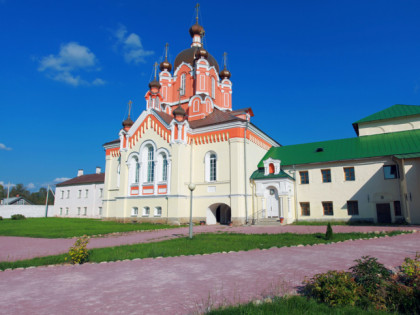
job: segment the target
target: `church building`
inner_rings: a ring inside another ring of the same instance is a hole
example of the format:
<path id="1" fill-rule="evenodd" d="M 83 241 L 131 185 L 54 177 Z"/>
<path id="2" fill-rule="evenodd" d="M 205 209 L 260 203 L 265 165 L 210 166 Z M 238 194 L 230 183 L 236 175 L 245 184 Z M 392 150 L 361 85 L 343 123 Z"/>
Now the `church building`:
<path id="1" fill-rule="evenodd" d="M 207 224 L 220 224 L 290 223 L 302 220 L 316 221 L 347 220 L 387 223 L 407 222 L 420 224 L 420 105 L 396 105 L 362 119 L 352 124 L 358 137 L 295 145 L 282 146 L 252 123 L 253 112 L 251 108 L 237 109 L 233 107 L 231 74 L 225 63 L 222 70 L 215 59 L 203 46 L 204 28 L 197 21 L 189 30 L 192 40 L 191 46 L 177 54 L 173 66 L 167 58 L 159 65 L 160 73 L 155 64 L 155 79 L 149 83 L 149 89 L 145 95 L 145 109 L 135 121 L 128 116 L 119 132 L 119 139 L 104 144 L 106 155 L 106 168 L 102 218 L 127 222 L 136 221 L 176 224 L 189 222 L 191 200 L 193 222 L 203 221 Z"/>
<path id="2" fill-rule="evenodd" d="M 225 64 L 222 70 L 216 60 L 203 46 L 204 28 L 198 24 L 198 20 L 189 30 L 192 40 L 191 46 L 177 54 L 172 68 L 166 57 L 159 67 L 160 71 L 157 78 L 155 65 L 155 78 L 149 85 L 149 90 L 145 93 L 146 108 L 134 122 L 128 115 L 119 134 L 119 139 L 104 144 L 106 155 L 105 189 L 103 203 L 105 218 L 126 221 L 146 221 L 178 224 L 188 222 L 190 207 L 190 193 L 189 184 L 194 184 L 193 197 L 193 218 L 195 222 L 204 221 L 208 224 L 224 223 L 245 224 L 251 216 L 252 193 L 249 179 L 257 164 L 270 148 L 279 144 L 263 132 L 252 123 L 253 112 L 251 108 L 234 109 L 232 99 L 232 87 L 231 74 Z"/>

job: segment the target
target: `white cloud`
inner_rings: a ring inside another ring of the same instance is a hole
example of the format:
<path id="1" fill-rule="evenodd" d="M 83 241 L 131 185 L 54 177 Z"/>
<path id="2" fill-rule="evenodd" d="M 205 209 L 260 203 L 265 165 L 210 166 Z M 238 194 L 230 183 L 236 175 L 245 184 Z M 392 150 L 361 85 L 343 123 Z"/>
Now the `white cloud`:
<path id="1" fill-rule="evenodd" d="M 54 181 L 56 183 L 63 182 L 68 180 L 71 179 L 66 177 L 63 177 L 59 178 L 55 178 Z"/>
<path id="2" fill-rule="evenodd" d="M 128 34 L 126 27 L 124 25 L 120 25 L 120 27 L 114 32 L 114 36 L 115 36 L 117 40 L 117 44 L 122 47 L 122 51 L 126 62 L 128 63 L 132 62 L 136 64 L 146 62 L 145 57 L 149 56 L 154 54 L 154 51 L 149 51 L 144 49 L 142 44 L 141 39 L 137 34 L 133 33 Z"/>
<path id="3" fill-rule="evenodd" d="M 81 45 L 76 42 L 69 42 L 69 43 L 61 45 L 59 53 L 56 55 L 52 54 L 41 59 L 38 69 L 41 72 L 46 72 L 48 76 L 54 80 L 66 83 L 73 86 L 86 85 L 91 85 L 89 84 L 98 85 L 96 80 L 101 80 L 102 84 L 106 83 L 101 79 L 96 79 L 91 83 L 85 80 L 81 79 L 80 75 L 76 75 L 75 72 L 86 70 L 99 70 L 98 66 L 98 61 L 93 52 L 91 52 L 89 48 Z"/>
<path id="4" fill-rule="evenodd" d="M 95 78 L 97 79 L 93 80 L 92 84 L 95 85 L 99 86 L 102 85 L 106 84 L 106 81 L 103 80 L 99 78 Z"/>
<path id="5" fill-rule="evenodd" d="M 29 189 L 34 189 L 36 187 L 34 183 L 29 183 L 26 187 Z"/>
<path id="6" fill-rule="evenodd" d="M 9 151 L 13 149 L 11 148 L 6 146 L 5 144 L 1 143 L 0 144 L 0 150 L 4 150 Z"/>

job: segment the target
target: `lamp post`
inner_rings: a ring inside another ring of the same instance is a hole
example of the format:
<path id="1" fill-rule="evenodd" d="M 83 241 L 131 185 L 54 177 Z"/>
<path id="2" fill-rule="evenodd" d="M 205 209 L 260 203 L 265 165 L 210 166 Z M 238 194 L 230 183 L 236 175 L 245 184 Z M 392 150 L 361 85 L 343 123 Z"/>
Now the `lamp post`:
<path id="1" fill-rule="evenodd" d="M 192 196 L 193 198 L 193 192 L 196 187 L 196 185 L 192 183 L 191 182 L 188 186 L 188 187 L 190 191 L 190 213 L 189 230 L 189 238 L 192 239 L 193 234 L 193 232 L 192 227 L 193 229 L 192 220 L 192 205 L 193 201 Z"/>

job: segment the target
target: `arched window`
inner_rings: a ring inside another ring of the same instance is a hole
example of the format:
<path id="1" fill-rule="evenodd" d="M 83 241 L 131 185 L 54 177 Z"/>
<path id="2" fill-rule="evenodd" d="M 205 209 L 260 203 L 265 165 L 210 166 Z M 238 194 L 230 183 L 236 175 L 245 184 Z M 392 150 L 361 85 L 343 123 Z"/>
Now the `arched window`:
<path id="1" fill-rule="evenodd" d="M 140 163 L 137 159 L 136 161 L 135 172 L 135 183 L 139 183 L 140 166 Z"/>
<path id="2" fill-rule="evenodd" d="M 210 159 L 210 181 L 216 181 L 216 163 L 217 159 L 215 154 L 211 154 Z"/>
<path id="3" fill-rule="evenodd" d="M 205 180 L 210 182 L 218 180 L 217 179 L 217 157 L 216 153 L 212 152 L 207 152 L 205 158 Z"/>
<path id="4" fill-rule="evenodd" d="M 212 79 L 212 84 L 211 89 L 212 87 L 211 93 L 213 94 L 211 94 L 213 99 L 215 99 L 215 80 L 213 76 Z"/>
<path id="5" fill-rule="evenodd" d="M 272 163 L 270 163 L 269 166 L 269 174 L 274 174 L 275 170 L 274 164 Z"/>
<path id="6" fill-rule="evenodd" d="M 159 217 L 162 216 L 162 208 L 160 207 L 155 207 L 154 210 L 154 215 L 155 217 Z"/>
<path id="7" fill-rule="evenodd" d="M 148 158 L 147 163 L 148 167 L 147 172 L 147 182 L 153 182 L 154 180 L 154 151 L 152 146 L 149 146 L 148 149 Z"/>
<path id="8" fill-rule="evenodd" d="M 150 214 L 150 207 L 144 207 L 143 210 L 142 216 L 149 216 Z"/>
<path id="9" fill-rule="evenodd" d="M 163 155 L 162 166 L 162 181 L 167 181 L 167 179 L 168 163 L 167 158 L 165 154 Z"/>
<path id="10" fill-rule="evenodd" d="M 136 217 L 138 216 L 138 208 L 137 207 L 133 207 L 132 209 L 131 216 Z"/>
<path id="11" fill-rule="evenodd" d="M 180 95 L 185 95 L 185 91 L 186 79 L 186 75 L 185 73 L 181 75 L 180 90 L 181 88 L 180 92 Z"/>

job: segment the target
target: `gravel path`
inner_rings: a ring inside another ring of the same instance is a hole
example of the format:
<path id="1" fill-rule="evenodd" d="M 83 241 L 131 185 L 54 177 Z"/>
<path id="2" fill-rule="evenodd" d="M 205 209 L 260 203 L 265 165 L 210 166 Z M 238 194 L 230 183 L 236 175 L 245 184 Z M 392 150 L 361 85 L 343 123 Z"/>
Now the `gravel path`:
<path id="1" fill-rule="evenodd" d="M 295 290 L 302 282 L 305 276 L 309 276 L 332 269 L 345 269 L 353 265 L 353 261 L 365 255 L 375 256 L 388 267 L 399 266 L 407 256 L 414 257 L 416 252 L 420 250 L 420 232 L 398 236 L 366 240 L 348 241 L 335 244 L 271 249 L 232 253 L 136 260 L 108 263 L 43 267 L 28 269 L 7 270 L 0 273 L 0 314 L 188 314 L 196 313 L 203 310 L 209 305 L 213 305 L 248 301 L 261 295 L 280 294 Z"/>
<path id="2" fill-rule="evenodd" d="M 67 252 L 70 246 L 74 245 L 75 239 L 51 239 L 18 237 L 0 236 L 0 261 L 12 261 L 50 255 L 62 254 Z M 96 238 L 92 238 L 89 243 L 88 248 L 97 248 L 158 241 L 188 235 L 188 228 L 171 229 L 154 231 L 125 233 L 121 235 L 111 235 L 104 237 Z M 297 233 L 301 234 L 314 233 L 325 233 L 326 226 L 297 226 L 293 225 L 279 226 L 250 226 L 232 227 L 216 225 L 214 226 L 194 226 L 194 233 L 229 232 L 251 234 L 258 234 Z M 333 226 L 334 233 L 362 232 L 404 230 L 411 230 L 416 229 L 420 231 L 420 227 L 409 227 L 405 226 L 399 227 L 365 226 Z"/>

